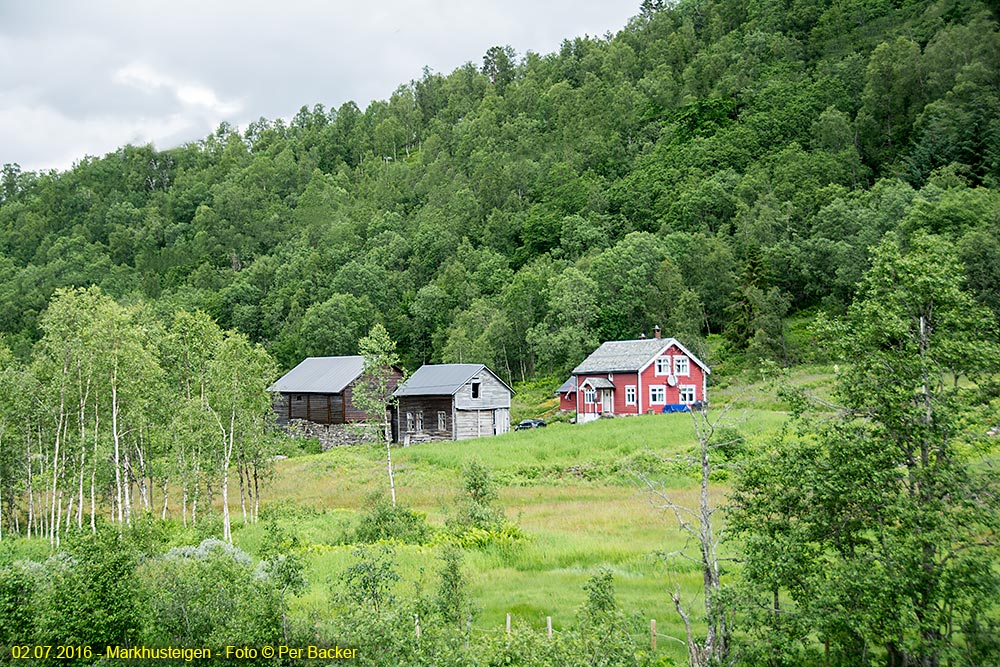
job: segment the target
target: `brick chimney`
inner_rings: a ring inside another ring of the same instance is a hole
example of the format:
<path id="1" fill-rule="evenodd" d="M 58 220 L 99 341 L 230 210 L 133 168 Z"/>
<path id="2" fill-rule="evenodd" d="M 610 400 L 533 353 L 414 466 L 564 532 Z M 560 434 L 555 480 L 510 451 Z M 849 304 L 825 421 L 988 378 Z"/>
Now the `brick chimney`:
<path id="1" fill-rule="evenodd" d="M 654 327 L 654 338 L 657 339 L 661 339 L 661 329 L 658 325 Z"/>

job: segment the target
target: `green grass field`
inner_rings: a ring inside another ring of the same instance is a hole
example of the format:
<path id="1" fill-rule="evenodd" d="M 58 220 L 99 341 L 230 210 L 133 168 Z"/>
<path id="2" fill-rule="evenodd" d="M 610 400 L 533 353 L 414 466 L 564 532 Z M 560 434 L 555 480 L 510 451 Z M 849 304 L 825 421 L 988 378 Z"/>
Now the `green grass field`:
<path id="1" fill-rule="evenodd" d="M 602 420 L 584 425 L 554 423 L 546 428 L 469 441 L 425 443 L 392 450 L 399 502 L 425 514 L 430 525 L 442 528 L 460 490 L 462 468 L 473 459 L 489 468 L 500 487 L 500 501 L 508 518 L 528 534 L 526 540 L 514 546 L 465 550 L 465 565 L 474 602 L 479 610 L 474 626 L 477 631 L 501 630 L 508 612 L 517 622 L 542 630 L 549 615 L 556 629 L 572 624 L 586 594 L 581 586 L 603 567 L 614 572 L 618 603 L 639 628 L 648 628 L 650 619 L 657 619 L 659 652 L 681 664 L 686 658 L 686 647 L 668 637 L 683 638 L 683 628 L 669 597 L 678 588 L 696 612 L 701 601 L 700 575 L 695 564 L 678 556 L 662 556 L 689 548 L 672 515 L 659 508 L 634 472 L 648 469 L 676 502 L 693 507 L 697 506 L 697 471 L 676 459 L 694 451 L 697 443 L 691 414 L 673 414 Z M 309 590 L 296 601 L 296 613 L 322 612 L 338 575 L 352 562 L 352 547 L 344 543 L 371 493 L 388 494 L 385 449 L 374 445 L 339 449 L 277 462 L 263 507 L 290 525 L 306 546 Z M 717 392 L 716 414 L 728 406 L 723 423 L 744 435 L 748 448 L 774 432 L 786 418 L 774 398 L 762 385 L 748 389 L 731 385 Z M 397 546 L 397 558 L 403 578 L 399 593 L 405 596 L 416 580 L 432 588 L 439 550 L 432 546 Z M 822 388 L 829 379 L 828 368 L 803 370 L 796 382 Z M 260 536 L 260 528 L 252 526 L 237 532 L 237 541 L 252 552 Z M 724 480 L 713 486 L 713 495 L 723 504 L 727 488 Z M 546 406 L 538 405 L 532 414 L 544 414 Z"/>

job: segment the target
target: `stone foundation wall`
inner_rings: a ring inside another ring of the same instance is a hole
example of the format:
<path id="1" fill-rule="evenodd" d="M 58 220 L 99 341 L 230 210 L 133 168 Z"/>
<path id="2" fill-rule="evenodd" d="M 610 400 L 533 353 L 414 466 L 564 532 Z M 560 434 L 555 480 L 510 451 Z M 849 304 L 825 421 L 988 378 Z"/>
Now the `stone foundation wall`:
<path id="1" fill-rule="evenodd" d="M 286 428 L 287 432 L 293 437 L 308 438 L 316 438 L 321 444 L 323 451 L 339 446 L 348 446 L 381 442 L 383 437 L 381 425 L 359 423 L 326 425 L 296 419 L 290 421 Z"/>

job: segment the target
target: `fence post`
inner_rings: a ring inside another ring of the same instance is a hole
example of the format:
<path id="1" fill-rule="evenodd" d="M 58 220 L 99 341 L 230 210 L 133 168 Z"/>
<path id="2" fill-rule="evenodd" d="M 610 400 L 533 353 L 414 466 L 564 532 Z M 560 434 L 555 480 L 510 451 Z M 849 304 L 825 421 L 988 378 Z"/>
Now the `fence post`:
<path id="1" fill-rule="evenodd" d="M 506 615 L 506 634 L 510 636 L 511 630 L 511 614 L 508 612 Z"/>
<path id="2" fill-rule="evenodd" d="M 470 639 L 472 627 L 472 615 L 470 611 L 467 616 L 466 629 L 465 649 L 469 648 Z"/>
<path id="3" fill-rule="evenodd" d="M 416 614 L 414 614 L 415 622 L 415 630 L 416 638 L 419 642 L 421 635 L 421 630 L 419 620 L 419 616 Z"/>
<path id="4" fill-rule="evenodd" d="M 552 637 L 552 620 L 551 616 L 547 616 L 546 618 L 547 628 L 547 635 L 550 640 Z"/>
<path id="5" fill-rule="evenodd" d="M 657 645 L 656 620 L 651 618 L 651 650 L 656 652 Z"/>

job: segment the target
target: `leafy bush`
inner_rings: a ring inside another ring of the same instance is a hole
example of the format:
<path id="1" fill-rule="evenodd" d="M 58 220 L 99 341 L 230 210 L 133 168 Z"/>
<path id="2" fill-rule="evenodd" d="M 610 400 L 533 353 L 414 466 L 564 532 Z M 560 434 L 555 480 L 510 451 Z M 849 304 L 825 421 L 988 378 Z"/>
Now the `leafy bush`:
<path id="1" fill-rule="evenodd" d="M 282 635 L 281 616 L 284 610 L 284 600 L 277 587 L 285 582 L 275 582 L 270 569 L 264 564 L 257 564 L 243 551 L 215 538 L 210 538 L 195 546 L 178 547 L 142 565 L 139 571 L 149 615 L 146 637 L 152 641 L 175 645 L 223 645 L 237 643 L 260 644 L 278 641 Z"/>
<path id="2" fill-rule="evenodd" d="M 402 505 L 393 505 L 390 500 L 381 495 L 372 495 L 367 500 L 368 510 L 361 515 L 360 520 L 351 537 L 353 543 L 368 544 L 379 542 L 397 542 L 407 544 L 426 544 L 431 536 L 431 530 L 424 515 L 416 512 Z"/>

